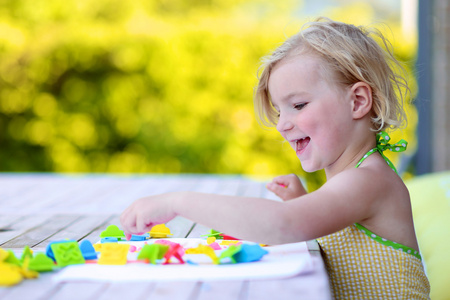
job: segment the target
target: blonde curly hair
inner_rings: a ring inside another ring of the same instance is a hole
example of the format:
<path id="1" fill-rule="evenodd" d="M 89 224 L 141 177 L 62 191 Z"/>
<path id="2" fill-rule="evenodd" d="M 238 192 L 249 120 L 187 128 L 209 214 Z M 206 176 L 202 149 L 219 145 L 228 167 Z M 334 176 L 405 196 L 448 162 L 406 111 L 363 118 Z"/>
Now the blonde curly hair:
<path id="1" fill-rule="evenodd" d="M 320 71 L 322 75 L 336 84 L 343 87 L 348 87 L 358 82 L 365 82 L 371 87 L 372 91 L 373 104 L 371 117 L 372 123 L 372 130 L 379 131 L 389 128 L 393 129 L 403 127 L 407 122 L 404 107 L 404 100 L 409 90 L 405 77 L 395 72 L 396 69 L 406 74 L 405 70 L 395 58 L 392 51 L 392 46 L 378 30 L 372 30 L 324 18 L 320 18 L 315 21 L 305 24 L 299 32 L 288 39 L 270 54 L 262 58 L 262 63 L 258 73 L 258 84 L 256 88 L 254 100 L 257 114 L 261 123 L 267 126 L 275 126 L 278 120 L 278 113 L 272 105 L 268 85 L 271 72 L 277 63 L 288 57 L 304 54 L 317 55 L 324 63 Z M 372 36 L 380 40 L 385 49 L 380 46 Z"/>

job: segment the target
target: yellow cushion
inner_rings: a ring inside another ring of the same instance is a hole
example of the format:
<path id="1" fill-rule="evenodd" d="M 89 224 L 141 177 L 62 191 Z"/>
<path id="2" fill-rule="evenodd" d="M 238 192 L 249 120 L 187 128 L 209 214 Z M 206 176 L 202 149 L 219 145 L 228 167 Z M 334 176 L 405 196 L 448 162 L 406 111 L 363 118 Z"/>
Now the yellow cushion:
<path id="1" fill-rule="evenodd" d="M 411 197 L 415 228 L 423 261 L 426 267 L 426 271 L 431 285 L 431 299 L 435 300 L 444 299 L 449 299 L 450 291 L 450 253 L 447 251 L 450 250 L 450 172 L 445 172 L 419 176 L 405 182 L 409 190 Z"/>

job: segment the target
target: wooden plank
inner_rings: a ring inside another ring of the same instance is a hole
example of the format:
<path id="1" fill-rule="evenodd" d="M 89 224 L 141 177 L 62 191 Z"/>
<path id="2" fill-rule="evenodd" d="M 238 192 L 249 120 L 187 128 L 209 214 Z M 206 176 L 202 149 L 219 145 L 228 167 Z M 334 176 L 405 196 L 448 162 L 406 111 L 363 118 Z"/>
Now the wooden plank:
<path id="1" fill-rule="evenodd" d="M 34 182 L 22 176 L 13 177 L 9 177 L 2 176 L 0 179 L 0 205 L 2 208 L 3 213 L 7 212 L 16 213 L 20 210 L 12 211 L 8 211 L 7 209 L 15 204 L 19 208 L 26 207 L 26 201 L 20 196 L 24 197 L 33 193 L 36 188 L 40 188 L 39 182 Z"/>
<path id="2" fill-rule="evenodd" d="M 75 180 L 71 181 L 63 178 L 53 177 L 54 181 L 49 178 L 37 185 L 32 190 L 22 191 L 25 189 L 17 185 L 17 189 L 22 192 L 18 194 L 10 199 L 10 203 L 6 206 L 5 211 L 13 213 L 14 212 L 19 212 L 28 214 L 33 213 L 52 213 L 55 207 L 61 203 L 65 203 L 66 199 L 70 199 L 70 195 L 75 195 L 80 188 L 81 183 Z M 35 177 L 39 179 L 39 176 Z"/>
<path id="3" fill-rule="evenodd" d="M 62 299 L 67 300 L 72 300 L 89 299 L 96 300 L 103 292 L 107 288 L 108 284 L 107 283 L 91 282 L 70 282 L 68 283 L 61 283 L 58 285 L 59 289 L 55 290 L 53 294 L 48 296 L 47 300 L 58 300 Z"/>
<path id="4" fill-rule="evenodd" d="M 191 229 L 194 223 L 187 219 L 179 216 L 171 220 L 165 225 L 171 230 L 172 236 L 170 237 L 179 238 L 186 238 Z M 108 225 L 117 225 L 121 230 L 122 228 L 120 222 L 120 215 L 113 215 L 113 216 L 96 228 L 89 234 L 84 238 L 80 240 L 87 239 L 94 243 L 100 240 L 100 233 L 105 230 Z"/>
<path id="5" fill-rule="evenodd" d="M 148 295 L 149 296 L 154 288 L 156 284 L 151 282 L 111 282 L 102 293 L 96 300 L 104 300 L 119 299 L 134 300 L 149 299 Z"/>
<path id="6" fill-rule="evenodd" d="M 6 231 L 11 230 L 11 228 L 12 224 L 18 221 L 21 217 L 20 215 L 7 215 L 3 214 L 1 215 L 0 216 L 0 231 Z"/>
<path id="7" fill-rule="evenodd" d="M 247 285 L 245 281 L 209 281 L 207 282 L 202 282 L 198 295 L 196 299 L 199 300 L 212 300 L 210 299 L 218 300 L 243 299 L 246 293 L 246 289 Z"/>
<path id="8" fill-rule="evenodd" d="M 55 213 L 68 213 L 73 212 L 78 213 L 82 210 L 85 214 L 89 211 L 85 209 L 85 205 L 93 202 L 97 202 L 97 197 L 101 197 L 104 193 L 108 193 L 109 190 L 114 189 L 114 186 L 118 184 L 116 178 L 100 177 L 88 177 L 74 181 L 77 183 L 75 188 L 69 192 L 71 193 L 61 194 L 54 200 L 57 200 L 46 204 L 45 209 L 47 211 Z M 72 181 L 68 180 L 69 184 Z"/>
<path id="9" fill-rule="evenodd" d="M 79 211 L 82 209 L 89 212 L 98 212 L 114 214 L 119 214 L 136 200 L 145 196 L 149 195 L 150 191 L 158 188 L 158 183 L 154 180 L 140 180 L 136 182 L 129 180 L 124 180 L 117 188 L 113 188 L 101 195 L 96 196 L 94 201 L 89 201 L 83 204 L 83 207 L 79 207 Z"/>
<path id="10" fill-rule="evenodd" d="M 194 190 L 198 192 L 261 197 L 266 196 L 265 183 L 252 181 L 244 177 L 226 176 L 167 176 L 169 177 L 117 178 L 64 178 L 53 181 L 50 176 L 38 181 L 46 186 L 44 190 L 49 191 L 53 188 L 63 187 L 62 190 L 71 187 L 70 192 L 61 191 L 48 197 L 44 207 L 37 204 L 32 209 L 46 213 L 50 210 L 83 214 L 84 216 L 64 226 L 61 219 L 58 226 L 50 225 L 44 231 L 47 215 L 34 215 L 22 217 L 13 221 L 11 225 L 13 233 L 10 237 L 18 237 L 29 229 L 41 231 L 41 235 L 50 232 L 50 226 L 55 228 L 50 238 L 61 239 L 61 238 L 86 239 L 96 242 L 100 239 L 100 233 L 109 225 L 114 224 L 120 226 L 119 214 L 125 199 L 139 198 L 146 195 L 174 190 Z M 0 290 L 0 298 L 36 300 L 47 299 L 116 299 L 140 299 L 144 298 L 157 299 L 217 299 L 271 299 L 299 297 L 315 299 L 329 299 L 329 287 L 319 250 L 314 249 L 314 243 L 308 243 L 313 259 L 319 262 L 317 271 L 286 280 L 215 282 L 200 282 L 92 283 L 79 283 L 73 282 L 56 284 L 51 281 L 51 274 L 42 274 L 40 279 L 25 281 L 16 287 Z M 175 237 L 185 237 L 193 222 L 178 217 L 167 224 Z M 197 237 L 207 232 L 209 228 L 197 226 L 189 233 L 189 237 Z M 26 185 L 35 187 L 33 199 L 42 192 L 31 176 L 25 180 Z M 35 248 L 43 247 L 49 238 L 47 237 L 38 243 Z M 70 198 L 69 205 L 64 205 L 60 197 Z M 82 188 L 86 189 L 81 196 L 72 195 Z M 10 188 L 9 192 L 19 197 L 21 193 Z M 107 212 L 103 215 L 84 215 L 99 212 Z M 16 188 L 21 188 L 21 181 L 17 180 L 15 184 Z M 54 208 L 46 207 L 55 202 L 59 204 Z M 0 232 L 0 242 L 3 234 L 9 232 Z M 30 236 L 26 239 L 32 240 L 35 236 Z M 0 186 L 0 196 L 3 190 Z"/>
<path id="11" fill-rule="evenodd" d="M 49 299 L 52 294 L 56 292 L 59 288 L 57 284 L 52 281 L 51 277 L 53 273 L 41 273 L 38 279 L 27 279 L 23 281 L 19 284 L 12 287 L 6 288 L 8 293 L 3 296 L 0 288 L 0 298 L 3 300 L 17 300 L 21 299 L 32 300 L 36 300 Z"/>
<path id="12" fill-rule="evenodd" d="M 5 243 L 14 238 L 23 234 L 31 228 L 39 226 L 47 221 L 51 217 L 48 215 L 25 215 L 27 216 L 22 216 L 14 222 L 14 223 L 10 225 L 11 230 L 9 231 L 0 232 L 0 246 L 4 247 Z"/>
<path id="13" fill-rule="evenodd" d="M 33 246 L 33 250 L 45 249 L 50 241 L 55 241 L 59 240 L 68 239 L 78 241 L 88 235 L 96 229 L 105 224 L 112 217 L 109 215 L 90 215 L 88 216 L 81 216 L 77 220 L 50 237 Z"/>
<path id="14" fill-rule="evenodd" d="M 26 246 L 34 247 L 36 245 L 49 238 L 81 217 L 77 215 L 57 215 L 49 218 L 47 223 L 46 221 L 39 226 L 35 227 L 28 230 L 22 234 L 10 240 L 2 245 L 2 247 L 7 248 L 22 248 Z"/>
<path id="15" fill-rule="evenodd" d="M 198 294 L 201 283 L 184 281 L 180 282 L 170 281 L 172 282 L 158 282 L 152 292 L 148 299 L 157 300 L 192 300 L 196 299 Z"/>
<path id="16" fill-rule="evenodd" d="M 205 238 L 201 236 L 207 234 L 208 234 L 211 228 L 208 227 L 198 223 L 197 222 L 191 231 L 190 231 L 188 236 L 186 237 L 193 238 Z"/>
<path id="17" fill-rule="evenodd" d="M 194 224 L 192 221 L 180 216 L 177 216 L 166 224 L 166 226 L 170 229 L 172 234 L 174 234 L 170 237 L 177 238 L 184 238 L 188 236 L 188 234 L 191 230 Z"/>

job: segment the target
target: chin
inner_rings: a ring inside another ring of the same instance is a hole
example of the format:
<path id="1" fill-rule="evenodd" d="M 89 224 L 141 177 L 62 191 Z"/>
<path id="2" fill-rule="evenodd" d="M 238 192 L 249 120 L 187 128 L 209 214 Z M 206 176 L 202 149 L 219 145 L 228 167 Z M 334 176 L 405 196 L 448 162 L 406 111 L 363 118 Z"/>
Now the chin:
<path id="1" fill-rule="evenodd" d="M 320 168 L 313 166 L 311 166 L 305 163 L 306 164 L 302 164 L 301 162 L 302 169 L 306 172 L 308 173 L 312 173 L 320 170 Z"/>

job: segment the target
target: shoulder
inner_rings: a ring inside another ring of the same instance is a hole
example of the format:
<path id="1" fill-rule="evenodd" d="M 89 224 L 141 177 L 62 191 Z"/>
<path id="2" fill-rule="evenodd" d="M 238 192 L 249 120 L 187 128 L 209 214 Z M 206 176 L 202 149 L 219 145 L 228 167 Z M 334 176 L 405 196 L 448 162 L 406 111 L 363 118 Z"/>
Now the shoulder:
<path id="1" fill-rule="evenodd" d="M 386 163 L 382 157 L 375 157 L 366 164 L 357 168 L 352 168 L 344 171 L 331 178 L 321 189 L 326 193 L 332 193 L 339 197 L 344 197 L 343 201 L 359 206 L 364 213 L 361 220 L 355 220 L 355 222 L 359 222 L 365 219 L 370 218 L 382 211 L 381 207 L 387 203 L 391 205 L 400 201 L 404 201 L 409 202 L 409 193 L 403 181 Z"/>
<path id="2" fill-rule="evenodd" d="M 303 220 L 302 226 L 305 236 L 310 239 L 324 236 L 343 229 L 354 223 L 378 225 L 384 222 L 388 216 L 404 210 L 399 203 L 408 203 L 409 197 L 400 177 L 388 167 L 380 156 L 381 162 L 376 158 L 369 161 L 363 166 L 344 170 L 329 179 L 322 187 L 315 191 L 291 201 L 285 202 L 288 207 L 289 212 L 293 212 L 296 219 Z M 392 212 L 387 211 L 392 207 Z"/>

